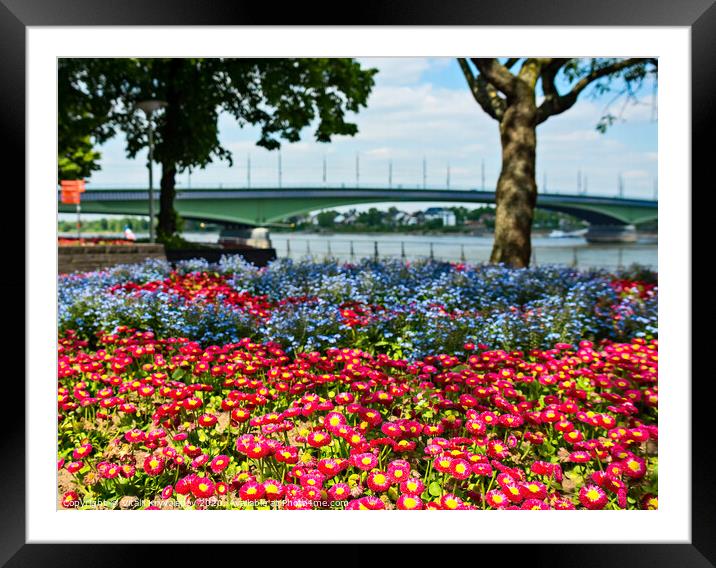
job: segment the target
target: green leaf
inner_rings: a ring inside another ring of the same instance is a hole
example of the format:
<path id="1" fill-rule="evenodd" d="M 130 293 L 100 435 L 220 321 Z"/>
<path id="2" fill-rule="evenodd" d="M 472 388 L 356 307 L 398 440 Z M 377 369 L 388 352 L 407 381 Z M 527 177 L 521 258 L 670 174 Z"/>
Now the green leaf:
<path id="1" fill-rule="evenodd" d="M 436 497 L 441 496 L 443 492 L 441 487 L 439 483 L 435 481 L 430 484 L 428 488 L 428 491 L 431 496 Z"/>

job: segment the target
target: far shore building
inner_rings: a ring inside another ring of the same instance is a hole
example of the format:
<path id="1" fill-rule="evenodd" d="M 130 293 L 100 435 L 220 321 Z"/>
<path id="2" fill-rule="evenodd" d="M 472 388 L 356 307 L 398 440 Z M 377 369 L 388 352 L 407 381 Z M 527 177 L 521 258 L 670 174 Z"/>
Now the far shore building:
<path id="1" fill-rule="evenodd" d="M 425 220 L 430 221 L 439 219 L 442 220 L 443 226 L 456 226 L 456 217 L 453 211 L 445 208 L 437 207 L 431 207 L 426 210 L 424 214 Z"/>

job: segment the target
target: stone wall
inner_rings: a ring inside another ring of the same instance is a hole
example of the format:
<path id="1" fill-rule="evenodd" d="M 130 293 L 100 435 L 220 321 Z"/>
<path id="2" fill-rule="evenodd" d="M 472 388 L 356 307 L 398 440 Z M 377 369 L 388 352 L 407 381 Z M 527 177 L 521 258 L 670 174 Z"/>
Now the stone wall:
<path id="1" fill-rule="evenodd" d="M 136 263 L 141 262 L 148 258 L 166 259 L 164 246 L 160 244 L 147 244 L 141 243 L 129 245 L 74 245 L 58 247 L 58 272 L 62 274 L 67 273 L 92 271 L 120 264 Z"/>

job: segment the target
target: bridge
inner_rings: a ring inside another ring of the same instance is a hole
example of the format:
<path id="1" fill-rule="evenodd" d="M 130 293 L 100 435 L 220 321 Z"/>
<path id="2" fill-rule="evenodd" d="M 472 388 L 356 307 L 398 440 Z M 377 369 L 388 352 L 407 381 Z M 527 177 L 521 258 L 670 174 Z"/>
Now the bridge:
<path id="1" fill-rule="evenodd" d="M 350 205 L 392 202 L 448 202 L 495 204 L 495 191 L 460 190 L 456 189 L 353 187 L 297 187 L 293 188 L 221 189 L 178 189 L 174 207 L 183 218 L 231 224 L 242 224 L 252 226 L 270 226 L 290 217 L 322 209 Z M 588 222 L 594 226 L 627 226 L 657 220 L 658 201 L 654 200 L 562 193 L 540 193 L 537 202 L 538 208 L 567 213 Z M 88 189 L 82 196 L 82 211 L 86 213 L 108 214 L 146 215 L 148 210 L 147 189 Z M 75 212 L 75 206 L 60 203 L 58 191 L 58 212 Z M 158 200 L 159 190 L 154 190 Z"/>

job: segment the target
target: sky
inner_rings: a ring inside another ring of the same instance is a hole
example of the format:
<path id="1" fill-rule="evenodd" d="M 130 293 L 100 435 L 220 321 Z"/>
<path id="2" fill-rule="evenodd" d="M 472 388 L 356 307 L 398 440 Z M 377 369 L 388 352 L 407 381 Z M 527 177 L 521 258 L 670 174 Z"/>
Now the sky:
<path id="1" fill-rule="evenodd" d="M 451 188 L 481 189 L 483 170 L 486 189 L 494 189 L 500 168 L 500 150 L 498 124 L 481 109 L 472 96 L 455 58 L 361 58 L 361 65 L 379 69 L 367 107 L 350 117 L 358 126 L 358 135 L 336 137 L 328 144 L 315 142 L 311 128 L 304 129 L 300 143 L 283 143 L 281 153 L 282 185 L 323 185 L 323 163 L 325 159 L 327 184 L 355 185 L 357 156 L 361 186 L 376 185 L 387 186 L 391 160 L 393 187 L 422 187 L 424 162 L 427 187 L 447 187 L 448 167 Z M 657 131 L 655 89 L 648 83 L 638 95 L 638 103 L 622 107 L 622 102 L 612 105 L 611 110 L 622 117 L 603 135 L 594 128 L 614 95 L 609 94 L 596 98 L 583 93 L 573 108 L 546 121 L 537 129 L 537 180 L 539 191 L 576 193 L 579 178 L 589 194 L 616 196 L 621 175 L 625 197 L 654 198 L 657 178 Z M 255 146 L 259 130 L 251 127 L 240 128 L 231 116 L 220 115 L 220 142 L 234 154 L 234 166 L 218 161 L 203 169 L 177 176 L 177 187 L 247 187 L 247 160 L 250 155 L 252 186 L 276 186 L 278 182 L 278 151 L 270 152 Z M 125 139 L 121 134 L 100 147 L 102 170 L 93 174 L 89 187 L 147 187 L 146 153 L 132 160 L 125 158 Z M 159 167 L 155 171 L 155 180 L 159 179 Z"/>

